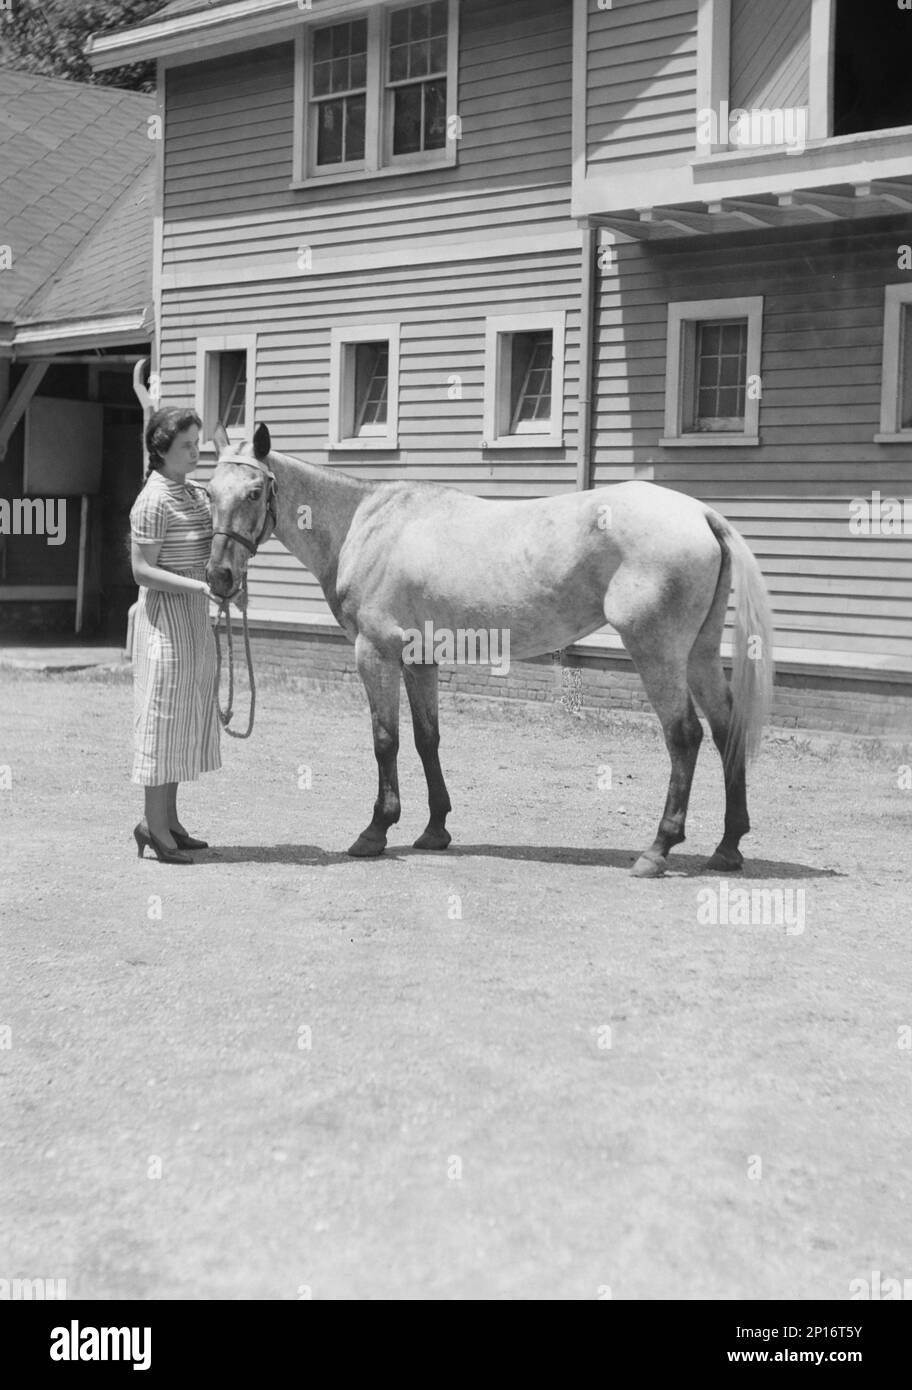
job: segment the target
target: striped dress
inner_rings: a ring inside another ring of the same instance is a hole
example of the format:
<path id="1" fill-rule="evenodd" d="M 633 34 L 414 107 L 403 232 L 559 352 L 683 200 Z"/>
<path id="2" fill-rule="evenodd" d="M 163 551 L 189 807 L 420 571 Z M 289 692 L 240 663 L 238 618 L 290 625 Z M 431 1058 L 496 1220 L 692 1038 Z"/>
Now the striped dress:
<path id="1" fill-rule="evenodd" d="M 168 593 L 141 585 L 134 624 L 134 756 L 132 781 L 145 786 L 198 779 L 200 773 L 220 769 L 219 725 L 216 712 L 216 653 L 206 594 Z M 157 566 L 178 574 L 204 580 L 212 534 L 208 495 L 198 484 L 174 482 L 154 469 L 130 512 L 131 534 L 137 542 L 162 541 Z"/>

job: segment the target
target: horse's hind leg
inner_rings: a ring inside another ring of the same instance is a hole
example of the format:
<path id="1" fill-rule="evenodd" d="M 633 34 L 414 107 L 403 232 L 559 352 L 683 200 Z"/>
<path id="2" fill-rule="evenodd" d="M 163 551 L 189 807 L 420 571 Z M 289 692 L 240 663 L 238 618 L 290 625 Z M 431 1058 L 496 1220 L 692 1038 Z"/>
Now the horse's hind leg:
<path id="1" fill-rule="evenodd" d="M 658 877 L 667 870 L 669 849 L 685 840 L 685 823 L 693 776 L 703 732 L 687 687 L 686 661 L 676 649 L 674 635 L 669 633 L 667 644 L 663 642 L 660 634 L 653 628 L 646 642 L 629 633 L 622 633 L 625 646 L 636 665 L 650 700 L 660 720 L 672 766 L 665 806 L 653 844 L 638 858 L 632 870 L 633 875 L 639 877 Z"/>
<path id="2" fill-rule="evenodd" d="M 725 753 L 732 712 L 732 694 L 722 668 L 716 639 L 715 646 L 698 643 L 691 655 L 688 676 L 690 687 L 697 702 L 709 722 L 715 744 L 723 762 L 726 803 L 723 837 L 706 868 L 731 872 L 741 868 L 744 861 L 739 849 L 740 838 L 751 830 L 747 807 L 745 761 L 743 749 L 726 763 Z"/>
<path id="3" fill-rule="evenodd" d="M 397 761 L 399 742 L 399 709 L 401 668 L 398 656 L 393 658 L 382 653 L 366 638 L 359 636 L 355 644 L 356 665 L 367 693 L 372 719 L 374 748 L 379 775 L 378 793 L 371 822 L 347 851 L 353 857 L 376 857 L 385 850 L 388 828 L 399 820 L 400 812 Z"/>
<path id="4" fill-rule="evenodd" d="M 444 823 L 451 806 L 439 759 L 438 684 L 438 669 L 436 664 L 404 664 L 403 673 L 412 716 L 415 744 L 423 765 L 427 783 L 430 818 L 425 831 L 414 843 L 415 848 L 427 850 L 444 850 L 452 841 Z"/>

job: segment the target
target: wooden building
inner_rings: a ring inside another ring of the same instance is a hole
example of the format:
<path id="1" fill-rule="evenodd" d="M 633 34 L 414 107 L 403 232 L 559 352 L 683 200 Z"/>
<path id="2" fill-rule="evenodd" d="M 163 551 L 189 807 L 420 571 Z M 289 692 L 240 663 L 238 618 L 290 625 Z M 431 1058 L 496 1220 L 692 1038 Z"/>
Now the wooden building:
<path id="1" fill-rule="evenodd" d="M 854 0 L 504 0 L 315 0 L 295 6 L 283 0 L 177 0 L 140 27 L 93 41 L 97 67 L 156 56 L 165 137 L 159 148 L 156 277 L 157 364 L 165 400 L 198 404 L 209 434 L 219 414 L 242 436 L 265 419 L 279 449 L 365 477 L 437 479 L 493 497 L 534 496 L 640 476 L 692 493 L 717 506 L 744 531 L 765 572 L 775 608 L 780 722 L 876 731 L 909 729 L 912 639 L 912 99 L 907 82 L 912 15 L 887 6 L 876 20 Z M 273 539 L 251 567 L 252 610 L 262 659 L 319 673 L 346 668 L 342 639 L 314 582 Z M 638 704 L 638 680 L 608 628 L 562 658 L 585 665 L 587 702 Z M 453 687 L 542 694 L 554 689 L 546 661 L 485 686 L 478 671 L 450 673 Z"/>
<path id="2" fill-rule="evenodd" d="M 136 591 L 124 542 L 130 506 L 142 481 L 141 413 L 132 386 L 135 363 L 150 352 L 153 325 L 152 256 L 154 181 L 149 119 L 155 116 L 154 102 L 147 96 L 0 68 L 0 565 L 0 632 L 17 636 L 101 632 L 120 638 Z"/>

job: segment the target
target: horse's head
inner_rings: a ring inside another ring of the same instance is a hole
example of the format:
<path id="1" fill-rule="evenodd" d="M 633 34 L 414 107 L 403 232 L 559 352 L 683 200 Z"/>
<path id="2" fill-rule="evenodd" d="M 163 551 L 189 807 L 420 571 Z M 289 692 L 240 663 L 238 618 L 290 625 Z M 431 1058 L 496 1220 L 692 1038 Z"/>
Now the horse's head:
<path id="1" fill-rule="evenodd" d="M 271 447 L 269 431 L 263 423 L 257 427 L 252 444 L 232 445 L 220 423 L 214 433 L 217 466 L 209 484 L 209 491 L 213 525 L 213 538 L 206 574 L 210 589 L 221 598 L 230 598 L 241 588 L 249 558 L 273 530 L 276 518 L 276 479 L 268 463 Z"/>

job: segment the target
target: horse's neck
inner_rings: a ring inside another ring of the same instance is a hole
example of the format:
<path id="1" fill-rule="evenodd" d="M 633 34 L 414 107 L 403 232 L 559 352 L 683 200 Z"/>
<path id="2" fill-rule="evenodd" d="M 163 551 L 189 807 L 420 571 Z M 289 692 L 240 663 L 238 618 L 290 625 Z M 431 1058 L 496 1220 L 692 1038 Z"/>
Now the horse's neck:
<path id="1" fill-rule="evenodd" d="M 285 455 L 271 453 L 269 461 L 275 474 L 278 488 L 276 534 L 282 542 L 317 578 L 324 590 L 334 585 L 339 552 L 347 534 L 353 515 L 371 485 Z"/>

